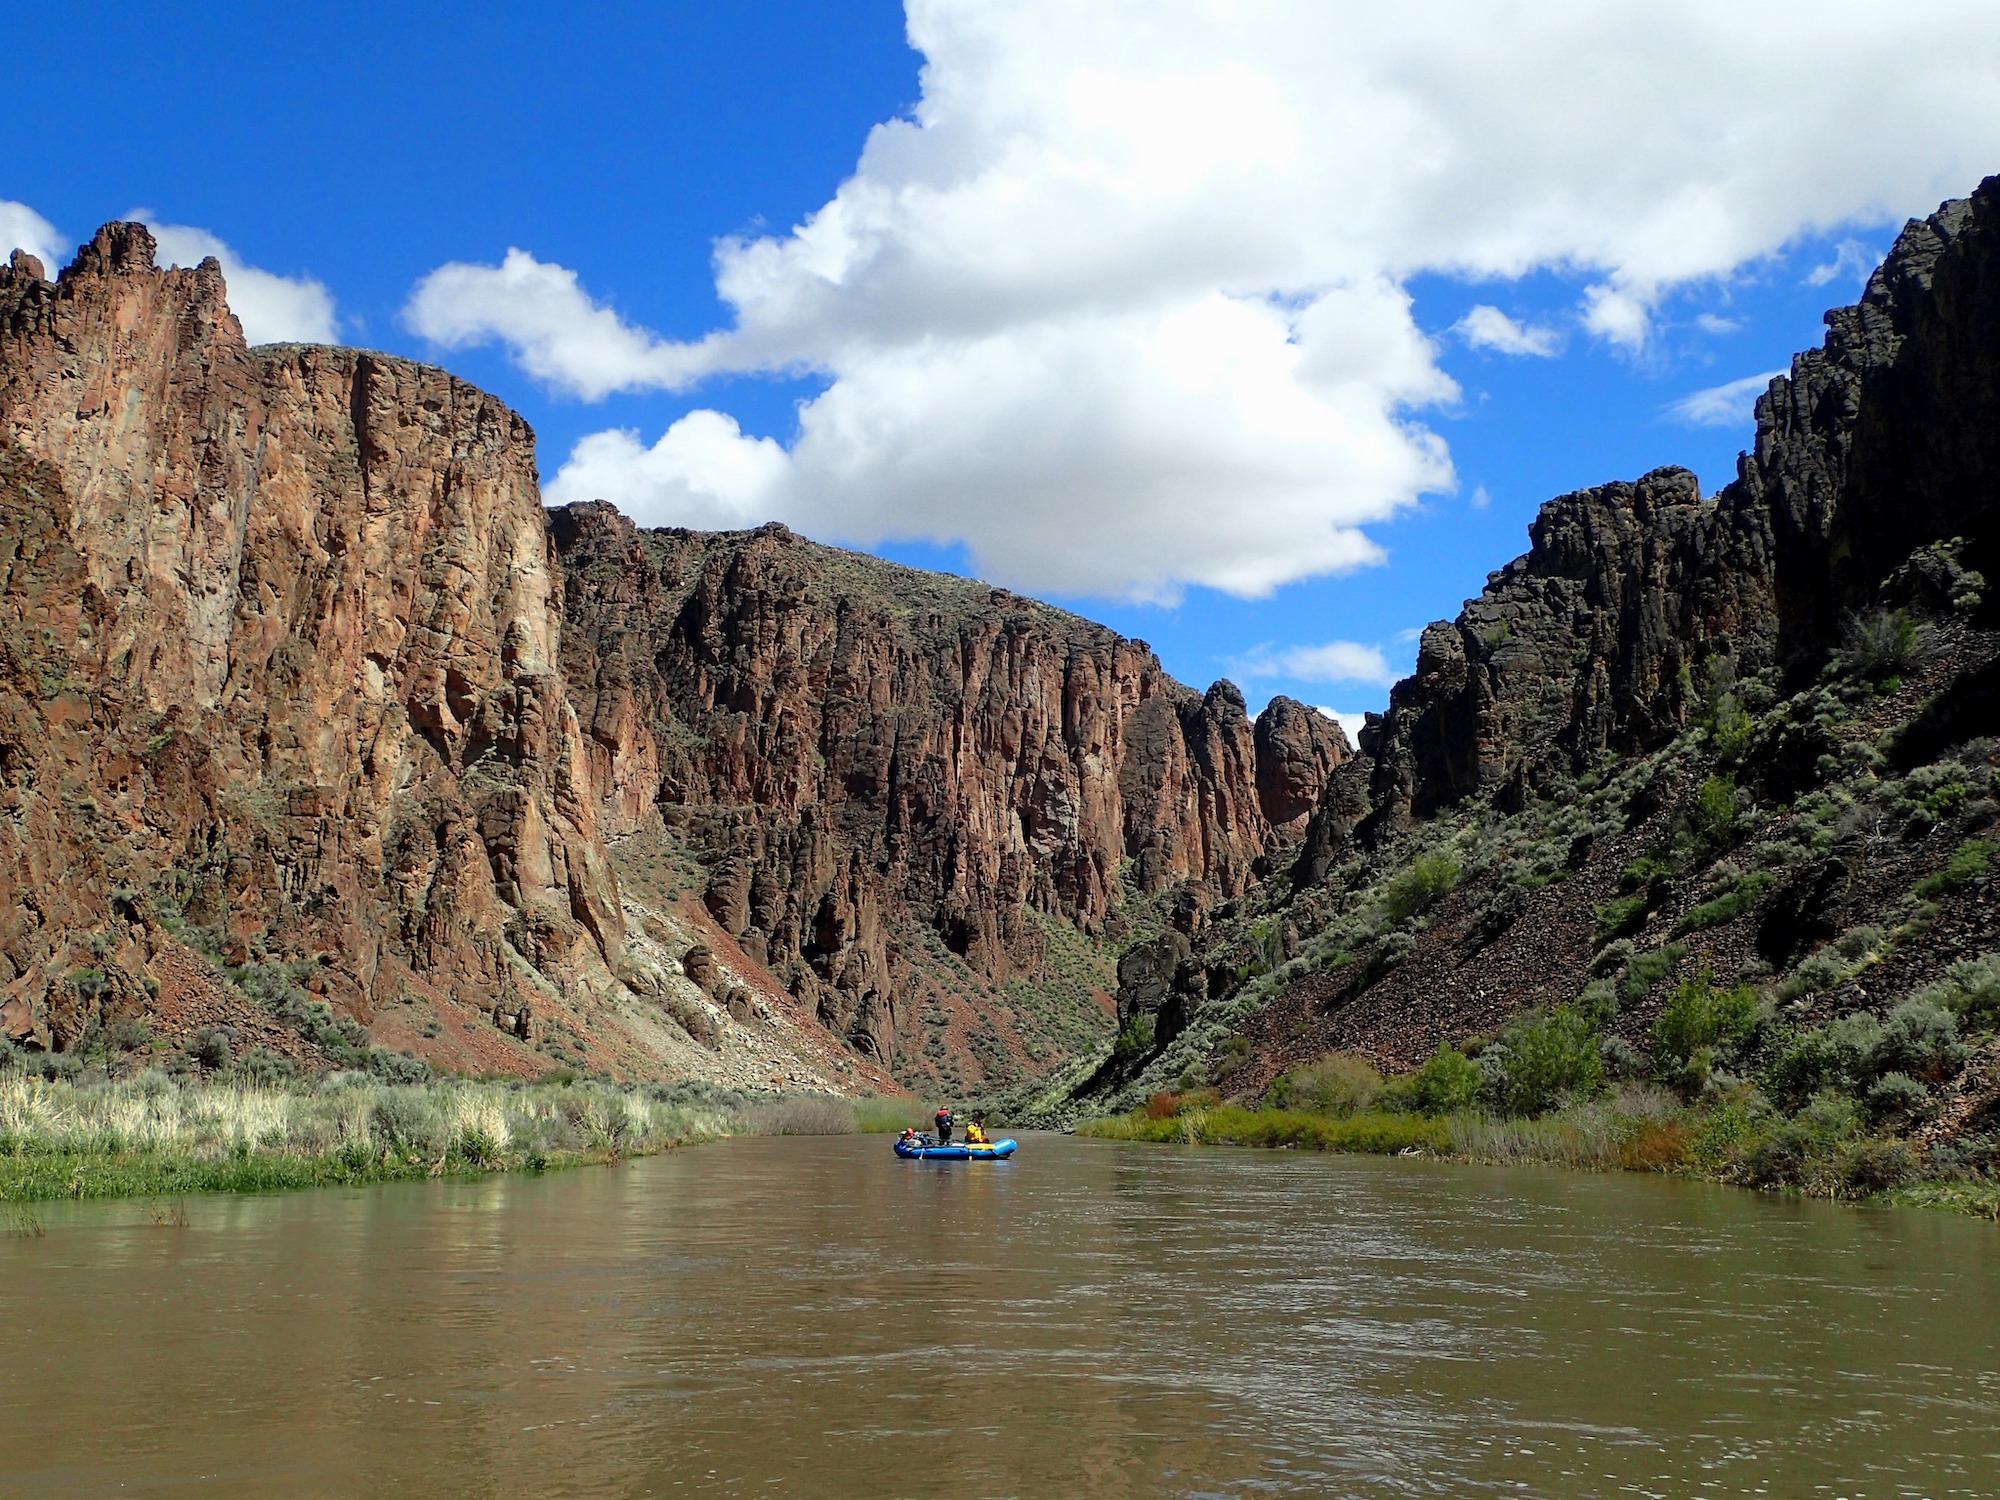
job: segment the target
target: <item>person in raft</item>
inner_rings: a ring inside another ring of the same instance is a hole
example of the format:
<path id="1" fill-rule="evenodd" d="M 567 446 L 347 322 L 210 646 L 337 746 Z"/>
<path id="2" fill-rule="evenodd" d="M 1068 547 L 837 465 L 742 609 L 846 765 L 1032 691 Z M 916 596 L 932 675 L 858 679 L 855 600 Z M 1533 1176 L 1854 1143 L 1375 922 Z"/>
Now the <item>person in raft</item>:
<path id="1" fill-rule="evenodd" d="M 983 1116 L 976 1116 L 972 1123 L 968 1126 L 965 1139 L 968 1145 L 985 1145 L 990 1144 L 985 1128 Z"/>
<path id="2" fill-rule="evenodd" d="M 941 1105 L 935 1116 L 936 1140 L 939 1145 L 947 1145 L 951 1143 L 954 1120 L 950 1105 Z"/>

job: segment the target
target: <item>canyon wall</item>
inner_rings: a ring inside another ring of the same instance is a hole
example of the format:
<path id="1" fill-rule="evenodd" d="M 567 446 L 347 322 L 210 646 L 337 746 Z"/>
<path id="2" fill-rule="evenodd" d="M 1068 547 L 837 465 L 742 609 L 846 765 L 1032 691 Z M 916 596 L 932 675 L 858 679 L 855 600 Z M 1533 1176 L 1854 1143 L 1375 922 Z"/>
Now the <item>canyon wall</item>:
<path id="1" fill-rule="evenodd" d="M 349 349 L 246 345 L 213 259 L 192 270 L 160 270 L 143 226 L 109 224 L 55 281 L 23 254 L 0 272 L 0 493 L 8 679 L 0 733 L 6 804 L 0 823 L 0 987 L 7 1033 L 60 1050 L 90 1025 L 146 1013 L 153 956 L 174 942 L 159 913 L 214 935 L 228 961 L 297 965 L 317 993 L 363 1024 L 401 988 L 518 1011 L 517 992 L 606 983 L 625 942 L 617 892 L 598 837 L 589 757 L 558 671 L 561 579 L 548 554 L 530 429 L 501 403 L 437 369 Z"/>
<path id="2" fill-rule="evenodd" d="M 351 349 L 245 345 L 217 264 L 162 270 L 143 226 L 109 224 L 57 279 L 24 254 L 0 272 L 0 612 L 8 669 L 0 695 L 0 1029 L 21 1043 L 61 1052 L 125 1024 L 173 1022 L 191 973 L 217 993 L 295 987 L 362 1028 L 429 1017 L 414 1050 L 453 1066 L 536 1067 L 529 1016 L 551 1017 L 589 1060 L 592 1034 L 698 972 L 681 1028 L 705 1043 L 736 1034 L 761 1070 L 760 1025 L 814 1027 L 873 1066 L 891 1063 L 928 953 L 946 953 L 985 986 L 973 1011 L 993 1012 L 1003 983 L 1044 977 L 1046 920 L 1108 951 L 1133 903 L 1189 929 L 1288 855 L 1347 746 L 1336 724 L 1302 705 L 1278 699 L 1253 723 L 1231 684 L 1196 693 L 1171 680 L 1145 644 L 1001 590 L 808 543 L 775 526 L 740 535 L 639 531 L 606 505 L 542 512 L 531 430 L 497 400 L 430 366 Z M 659 871 L 684 855 L 700 869 L 693 897 Z M 613 859 L 644 847 L 629 893 Z M 238 1004 L 231 1025 L 265 1036 Z"/>
<path id="3" fill-rule="evenodd" d="M 1296 835 L 1347 745 L 1336 723 L 1282 698 L 1252 722 L 1231 683 L 1198 694 L 1168 677 L 1146 644 L 1006 591 L 810 543 L 773 524 L 745 534 L 639 530 L 606 504 L 578 504 L 553 513 L 552 533 L 565 578 L 565 665 L 609 825 L 636 823 L 653 808 L 700 853 L 708 872 L 704 900 L 718 922 L 858 1050 L 886 1059 L 909 998 L 916 932 L 929 932 L 986 979 L 1037 975 L 1045 954 L 1037 913 L 1103 937 L 1128 897 L 1173 894 L 1184 925 L 1246 888 Z"/>

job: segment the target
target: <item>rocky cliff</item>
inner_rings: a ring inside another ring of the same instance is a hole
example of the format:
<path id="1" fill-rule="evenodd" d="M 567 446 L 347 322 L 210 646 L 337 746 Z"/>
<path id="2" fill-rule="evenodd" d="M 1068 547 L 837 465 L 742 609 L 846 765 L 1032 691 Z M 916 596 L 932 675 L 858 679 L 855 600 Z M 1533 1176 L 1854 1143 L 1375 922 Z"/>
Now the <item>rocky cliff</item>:
<path id="1" fill-rule="evenodd" d="M 1355 1048 L 1394 1070 L 1414 1067 L 1442 1040 L 1481 1049 L 1488 1079 L 1503 1079 L 1524 1015 L 1559 1013 L 1605 1045 L 1605 1069 L 1688 1087 L 1694 1061 L 1649 1057 L 1654 1022 L 1675 986 L 1742 983 L 1767 1019 L 1703 1054 L 1703 1067 L 1781 1078 L 1780 1053 L 1837 1019 L 1859 1036 L 1877 1012 L 1909 999 L 1939 1036 L 1982 1015 L 1976 976 L 2000 965 L 2000 926 L 1988 864 L 2000 848 L 2000 619 L 1987 584 L 2000 560 L 2000 178 L 1906 229 L 1856 305 L 1828 313 L 1825 345 L 1800 355 L 1756 403 L 1756 444 L 1716 496 L 1677 468 L 1556 498 L 1533 521 L 1529 551 L 1495 573 L 1455 619 L 1424 631 L 1416 669 L 1362 732 L 1358 754 L 1328 777 L 1290 878 L 1225 906 L 1200 940 L 1162 939 L 1126 955 L 1118 1003 L 1131 1044 L 1088 1085 L 1096 1098 L 1205 1077 L 1253 1095 L 1283 1069 L 1329 1048 Z M 1941 1060 L 1896 1083 L 1913 1122 L 1949 1116 L 1960 1133 L 2000 1125 L 2000 1101 L 1977 1092 L 2000 1048 L 1993 1040 L 1948 1056 L 1971 1063 L 1957 1082 Z"/>
<path id="2" fill-rule="evenodd" d="M 291 1066 L 412 1052 L 446 1065 L 533 1069 L 559 1063 L 839 1084 L 883 1083 L 897 1053 L 970 1051 L 930 1075 L 962 1085 L 1053 1064 L 1109 1027 L 1092 995 L 1122 922 L 1199 923 L 1293 846 L 1346 744 L 1331 721 L 1281 699 L 1253 724 L 1232 685 L 1198 694 L 1170 680 L 1145 645 L 1010 594 L 810 544 L 775 527 L 742 536 L 639 532 L 604 505 L 541 511 L 532 432 L 501 403 L 437 369 L 358 350 L 245 344 L 217 264 L 163 271 L 142 225 L 109 224 L 58 278 L 19 254 L 0 274 L 0 609 L 7 675 L 0 687 L 0 1025 L 10 1039 L 59 1053 L 216 1029 Z M 1031 1009 L 1060 968 L 1073 1013 L 1013 1024 L 1011 1003 Z"/>
<path id="3" fill-rule="evenodd" d="M 565 580 L 565 664 L 609 826 L 636 826 L 655 809 L 702 860 L 704 901 L 718 923 L 861 1053 L 885 1062 L 917 1034 L 916 1011 L 939 1003 L 935 946 L 987 984 L 1046 975 L 1051 921 L 1092 940 L 1118 934 L 1126 902 L 1158 897 L 1192 927 L 1212 903 L 1240 894 L 1297 833 L 1347 746 L 1337 724 L 1290 700 L 1275 700 L 1253 724 L 1232 684 L 1197 693 L 1170 679 L 1145 644 L 1008 592 L 810 543 L 775 525 L 735 535 L 639 530 L 605 504 L 581 504 L 553 513 L 552 533 Z"/>
<path id="4" fill-rule="evenodd" d="M 1756 404 L 1757 441 L 1721 494 L 1704 498 L 1692 473 L 1672 468 L 1548 501 L 1530 528 L 1530 550 L 1496 573 L 1457 618 L 1424 631 L 1414 674 L 1393 688 L 1389 713 L 1365 734 L 1371 754 L 1347 774 L 1369 778 L 1365 795 L 1348 788 L 1326 808 L 1307 851 L 1307 873 L 1322 876 L 1360 815 L 1371 829 L 1429 815 L 1470 795 L 1493 795 L 1509 806 L 1605 753 L 1656 747 L 1683 729 L 1721 685 L 1776 666 L 1792 673 L 1819 665 L 1854 611 L 1872 605 L 1936 605 L 1947 601 L 1953 569 L 1993 574 L 2000 561 L 1994 508 L 2000 487 L 2000 292 L 1991 269 L 2000 258 L 2000 196 L 1991 180 L 1976 193 L 1908 226 L 1856 305 L 1828 313 L 1825 346 L 1800 354 Z M 1912 554 L 1942 543 L 1949 551 L 1910 569 Z"/>
<path id="5" fill-rule="evenodd" d="M 107 225 L 56 281 L 25 256 L 0 273 L 0 444 L 5 455 L 8 817 L 0 825 L 0 881 L 8 886 L 0 959 L 8 1032 L 61 1049 L 90 1025 L 144 1012 L 150 952 L 173 939 L 148 914 L 165 905 L 178 922 L 213 933 L 227 961 L 303 965 L 313 992 L 361 1024 L 411 986 L 485 1010 L 529 1008 L 528 993 L 605 982 L 625 943 L 618 895 L 595 830 L 597 796 L 557 664 L 560 584 L 544 538 L 531 432 L 499 402 L 436 369 L 346 349 L 246 346 L 216 265 L 161 271 L 143 226 Z"/>

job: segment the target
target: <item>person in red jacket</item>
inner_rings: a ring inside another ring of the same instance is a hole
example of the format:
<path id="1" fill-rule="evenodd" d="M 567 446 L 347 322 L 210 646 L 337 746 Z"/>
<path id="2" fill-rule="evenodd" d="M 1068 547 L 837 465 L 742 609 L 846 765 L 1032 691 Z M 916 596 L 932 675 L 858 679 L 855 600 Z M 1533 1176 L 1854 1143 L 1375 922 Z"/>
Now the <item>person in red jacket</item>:
<path id="1" fill-rule="evenodd" d="M 954 1119 L 950 1105 L 941 1105 L 935 1116 L 936 1140 L 939 1145 L 951 1144 Z"/>

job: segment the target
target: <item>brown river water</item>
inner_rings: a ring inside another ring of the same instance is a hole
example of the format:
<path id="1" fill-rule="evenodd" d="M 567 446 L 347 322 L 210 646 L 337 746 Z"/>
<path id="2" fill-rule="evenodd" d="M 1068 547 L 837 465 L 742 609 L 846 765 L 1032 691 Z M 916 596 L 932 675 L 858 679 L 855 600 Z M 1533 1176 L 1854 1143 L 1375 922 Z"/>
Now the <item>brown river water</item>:
<path id="1" fill-rule="evenodd" d="M 600 1170 L 254 1198 L 141 1203 L 44 1207 L 41 1238 L 0 1238 L 0 1496 L 1023 1496 L 2000 1496 L 2000 1227 L 1941 1215 L 1833 1208 L 1666 1180 L 1292 1154 L 1160 1148 L 1031 1135 L 1009 1165 L 901 1163 L 882 1137 L 730 1141 Z"/>

